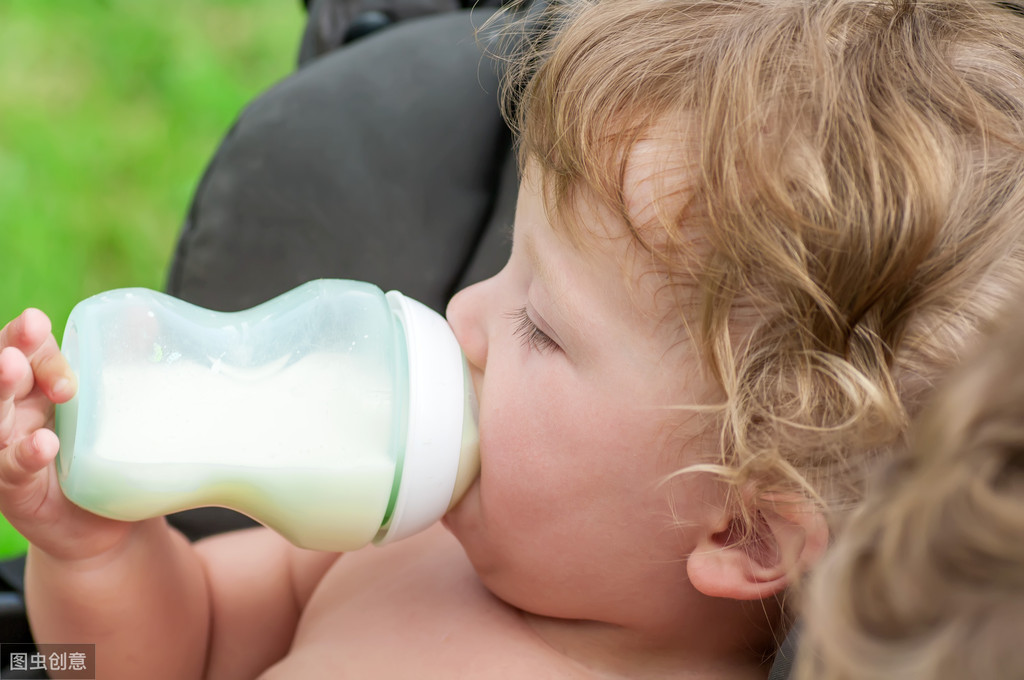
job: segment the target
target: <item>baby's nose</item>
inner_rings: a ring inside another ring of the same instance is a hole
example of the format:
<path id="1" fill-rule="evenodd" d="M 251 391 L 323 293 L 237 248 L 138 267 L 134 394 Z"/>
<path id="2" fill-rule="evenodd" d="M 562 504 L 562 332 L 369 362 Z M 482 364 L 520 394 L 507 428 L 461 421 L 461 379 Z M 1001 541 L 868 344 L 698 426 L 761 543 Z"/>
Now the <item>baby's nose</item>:
<path id="1" fill-rule="evenodd" d="M 450 301 L 446 310 L 446 317 L 471 367 L 481 372 L 486 364 L 487 352 L 487 336 L 483 313 L 482 285 L 478 283 L 459 291 Z"/>

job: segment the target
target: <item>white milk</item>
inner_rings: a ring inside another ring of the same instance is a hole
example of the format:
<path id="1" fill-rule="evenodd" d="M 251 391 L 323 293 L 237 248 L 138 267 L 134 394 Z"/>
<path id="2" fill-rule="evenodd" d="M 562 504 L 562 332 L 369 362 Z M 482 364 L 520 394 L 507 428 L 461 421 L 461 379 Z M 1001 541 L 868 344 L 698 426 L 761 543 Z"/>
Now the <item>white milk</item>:
<path id="1" fill-rule="evenodd" d="M 202 505 L 220 505 L 239 510 L 272 527 L 300 546 L 337 550 L 355 549 L 369 542 L 381 526 L 395 477 L 394 438 L 402 435 L 392 427 L 392 395 L 386 391 L 367 396 L 360 370 L 343 354 L 318 353 L 295 361 L 242 370 L 216 364 L 211 368 L 183 360 L 110 366 L 104 369 L 98 394 L 95 442 L 77 441 L 72 462 L 77 501 L 96 513 L 124 520 L 135 520 Z"/>

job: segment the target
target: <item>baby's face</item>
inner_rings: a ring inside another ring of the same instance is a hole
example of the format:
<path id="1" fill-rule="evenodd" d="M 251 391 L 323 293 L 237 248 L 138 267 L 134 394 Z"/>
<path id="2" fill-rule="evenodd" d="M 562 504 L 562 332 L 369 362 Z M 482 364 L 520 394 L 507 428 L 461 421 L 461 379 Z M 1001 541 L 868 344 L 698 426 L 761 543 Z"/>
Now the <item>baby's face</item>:
<path id="1" fill-rule="evenodd" d="M 530 612 L 557 617 L 606 620 L 611 616 L 657 616 L 659 609 L 679 607 L 672 594 L 686 582 L 684 559 L 694 547 L 695 526 L 716 504 L 712 484 L 703 475 L 686 475 L 665 484 L 666 476 L 696 461 L 700 449 L 708 445 L 706 421 L 674 406 L 708 403 L 712 396 L 690 341 L 685 337 L 675 299 L 661 275 L 655 274 L 619 219 L 606 210 L 582 205 L 582 216 L 594 236 L 580 249 L 549 225 L 538 183 L 529 173 L 520 190 L 511 260 L 500 273 L 459 293 L 448 307 L 448 318 L 469 361 L 479 398 L 482 466 L 480 478 L 446 520 L 489 589 L 505 601 Z"/>

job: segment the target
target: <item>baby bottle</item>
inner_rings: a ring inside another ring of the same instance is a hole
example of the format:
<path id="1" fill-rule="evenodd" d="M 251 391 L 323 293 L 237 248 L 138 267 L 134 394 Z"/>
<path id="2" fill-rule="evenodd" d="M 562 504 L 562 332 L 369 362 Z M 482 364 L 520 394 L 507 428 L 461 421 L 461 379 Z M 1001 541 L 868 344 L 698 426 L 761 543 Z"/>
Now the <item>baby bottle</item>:
<path id="1" fill-rule="evenodd" d="M 57 431 L 62 443 L 57 463 L 61 487 L 68 499 L 94 513 L 116 519 L 133 521 L 202 506 L 222 506 L 243 512 L 304 548 L 339 551 L 396 540 L 428 527 L 456 503 L 476 475 L 479 461 L 474 398 L 465 361 L 451 330 L 441 315 L 394 290 L 386 294 L 370 283 L 318 279 L 251 309 L 229 313 L 207 310 L 149 289 L 119 289 L 80 301 L 68 319 L 61 348 L 80 380 L 77 397 L 57 408 Z"/>

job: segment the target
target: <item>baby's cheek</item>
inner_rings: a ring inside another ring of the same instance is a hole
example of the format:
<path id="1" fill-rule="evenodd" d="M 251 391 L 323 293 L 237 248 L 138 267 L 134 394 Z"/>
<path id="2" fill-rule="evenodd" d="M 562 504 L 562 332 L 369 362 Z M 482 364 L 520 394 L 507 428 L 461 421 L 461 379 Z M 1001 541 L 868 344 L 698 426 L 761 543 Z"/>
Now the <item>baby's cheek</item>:
<path id="1" fill-rule="evenodd" d="M 480 415 L 481 503 L 485 512 L 528 512 L 532 504 L 545 494 L 550 483 L 556 458 L 552 444 L 567 437 L 566 427 L 552 431 L 551 424 L 555 417 L 551 412 L 536 407 L 537 400 L 529 398 L 513 398 L 506 394 L 499 407 L 482 410 Z"/>
<path id="2" fill-rule="evenodd" d="M 479 420 L 479 427 L 481 470 L 492 474 L 515 463 L 516 452 L 522 449 L 526 444 L 524 434 L 524 422 L 514 405 L 507 402 L 501 408 L 485 408 L 481 409 Z"/>
<path id="3" fill-rule="evenodd" d="M 495 520 L 510 513 L 520 513 L 528 502 L 530 497 L 529 480 L 531 475 L 522 452 L 517 443 L 509 437 L 486 438 L 481 436 L 481 469 L 479 485 L 479 500 L 482 511 L 490 518 Z"/>

